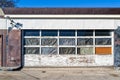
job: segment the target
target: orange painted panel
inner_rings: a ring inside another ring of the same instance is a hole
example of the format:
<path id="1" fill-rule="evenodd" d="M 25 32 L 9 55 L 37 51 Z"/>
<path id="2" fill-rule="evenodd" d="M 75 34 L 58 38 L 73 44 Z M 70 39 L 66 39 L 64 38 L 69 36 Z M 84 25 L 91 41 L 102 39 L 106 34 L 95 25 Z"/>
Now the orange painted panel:
<path id="1" fill-rule="evenodd" d="M 112 54 L 112 48 L 110 47 L 96 47 L 95 50 L 96 54 L 106 55 L 107 54 Z"/>

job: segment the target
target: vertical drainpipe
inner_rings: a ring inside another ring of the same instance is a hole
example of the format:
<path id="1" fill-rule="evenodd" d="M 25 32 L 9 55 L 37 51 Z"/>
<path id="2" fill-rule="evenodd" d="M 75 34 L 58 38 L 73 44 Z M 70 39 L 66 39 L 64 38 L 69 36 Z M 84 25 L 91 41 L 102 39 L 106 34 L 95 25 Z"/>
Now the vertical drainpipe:
<path id="1" fill-rule="evenodd" d="M 4 34 L 5 38 L 5 53 L 4 58 L 5 62 L 4 60 L 5 64 L 5 67 L 7 67 L 7 57 L 8 49 L 7 51 L 8 46 L 7 48 L 8 44 L 6 43 L 7 41 L 7 37 L 8 33 L 7 28 L 7 18 L 5 18 L 6 24 L 5 35 Z"/>

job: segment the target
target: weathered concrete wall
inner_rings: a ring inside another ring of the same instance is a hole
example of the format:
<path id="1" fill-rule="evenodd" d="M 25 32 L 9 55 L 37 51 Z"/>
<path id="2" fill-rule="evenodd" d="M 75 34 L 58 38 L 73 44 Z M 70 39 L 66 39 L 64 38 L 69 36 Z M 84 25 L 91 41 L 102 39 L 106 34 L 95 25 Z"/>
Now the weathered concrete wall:
<path id="1" fill-rule="evenodd" d="M 114 62 L 113 57 L 113 55 L 49 55 L 51 56 L 39 55 L 25 54 L 24 57 L 24 62 L 25 66 L 113 66 Z M 120 26 L 119 20 L 109 19 L 15 19 L 16 22 L 19 22 L 23 24 L 23 29 L 115 29 L 119 24 Z M 10 54 L 7 54 L 8 58 L 7 62 L 5 58 L 4 59 L 3 57 L 4 62 L 3 65 L 6 66 L 14 66 L 19 65 L 20 61 L 20 53 L 16 53 L 18 52 L 13 48 L 12 49 L 13 45 L 15 48 L 16 44 L 14 45 L 13 39 L 11 38 L 14 38 L 18 43 L 20 39 L 17 39 L 13 37 L 15 36 L 14 35 L 10 38 L 11 42 L 10 41 L 11 45 L 9 46 L 11 50 Z M 120 56 L 119 56 L 120 51 L 119 46 L 119 38 L 118 39 L 115 45 L 115 57 L 118 57 L 116 58 L 115 59 L 115 65 L 118 65 L 119 63 Z M 10 22 L 8 19 L 7 21 L 4 19 L 0 19 L 0 29 L 6 29 L 9 25 L 10 27 Z M 6 32 L 2 30 L 0 33 L 3 34 L 4 39 L 4 43 L 3 47 L 4 47 L 3 53 L 4 58 L 6 55 L 5 54 L 5 41 Z M 11 62 L 9 61 L 14 60 Z M 19 47 L 18 47 L 19 49 L 21 48 Z M 11 58 L 14 57 L 16 58 Z M 18 37 L 20 37 L 19 35 Z M 119 37 L 119 34 L 118 36 Z M 13 57 L 10 57 L 11 56 Z"/>
<path id="2" fill-rule="evenodd" d="M 63 66 L 113 66 L 114 62 L 113 64 L 113 56 L 111 55 L 79 55 L 81 56 L 77 55 L 78 56 L 74 55 L 47 55 L 49 56 L 41 55 L 33 55 L 35 54 L 31 55 L 33 54 L 29 55 L 31 54 L 26 54 L 25 57 L 25 61 L 24 65 L 27 66 L 54 66 L 58 67 Z"/>
<path id="3" fill-rule="evenodd" d="M 23 29 L 115 29 L 114 23 L 114 19 L 13 19 L 17 22 L 19 22 L 23 24 L 23 26 L 24 24 Z"/>
<path id="4" fill-rule="evenodd" d="M 6 27 L 6 20 L 1 18 L 0 19 L 0 29 L 6 29 L 7 25 Z"/>
<path id="5" fill-rule="evenodd" d="M 37 54 L 39 55 L 31 54 L 25 54 L 24 59 L 24 65 L 27 66 L 59 66 L 57 67 L 62 66 L 113 66 L 114 62 L 113 55 L 114 53 L 110 54 L 112 55 L 47 55 L 49 56 L 45 55 L 41 55 Z M 17 19 L 14 21 L 17 21 L 24 24 L 23 29 L 115 29 L 115 24 L 114 19 Z"/>
<path id="6" fill-rule="evenodd" d="M 120 67 L 120 27 L 118 27 L 115 31 L 115 41 L 114 54 L 114 64 L 116 67 Z"/>

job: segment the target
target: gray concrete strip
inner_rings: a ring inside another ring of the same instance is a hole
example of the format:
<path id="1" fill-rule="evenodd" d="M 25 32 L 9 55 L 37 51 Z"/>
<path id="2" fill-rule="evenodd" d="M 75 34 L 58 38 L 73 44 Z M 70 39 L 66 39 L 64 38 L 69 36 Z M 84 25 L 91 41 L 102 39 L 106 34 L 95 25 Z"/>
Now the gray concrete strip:
<path id="1" fill-rule="evenodd" d="M 35 69 L 31 68 L 27 69 L 29 68 L 25 69 L 24 69 L 20 71 L 0 71 L 0 80 L 120 80 L 120 71 L 116 70 L 113 68 L 33 68 Z"/>

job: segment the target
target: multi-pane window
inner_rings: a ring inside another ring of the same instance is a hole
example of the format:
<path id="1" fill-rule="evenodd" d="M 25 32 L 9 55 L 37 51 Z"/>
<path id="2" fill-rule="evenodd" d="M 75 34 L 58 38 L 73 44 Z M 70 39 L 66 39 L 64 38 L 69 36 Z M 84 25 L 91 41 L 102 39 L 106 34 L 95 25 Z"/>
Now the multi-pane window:
<path id="1" fill-rule="evenodd" d="M 40 39 L 39 38 L 40 34 L 39 30 L 24 30 L 24 34 L 23 32 L 24 36 L 24 50 L 25 54 L 39 54 L 40 48 L 39 49 L 40 43 Z"/>
<path id="2" fill-rule="evenodd" d="M 98 54 L 112 54 L 112 34 L 110 30 L 96 30 L 95 33 L 95 53 Z"/>
<path id="3" fill-rule="evenodd" d="M 79 55 L 86 55 L 103 54 L 111 54 L 112 52 L 112 31 L 108 30 L 25 30 L 23 31 L 24 35 L 24 50 L 25 54 L 33 54 L 50 55 L 64 55 L 68 54 Z"/>

